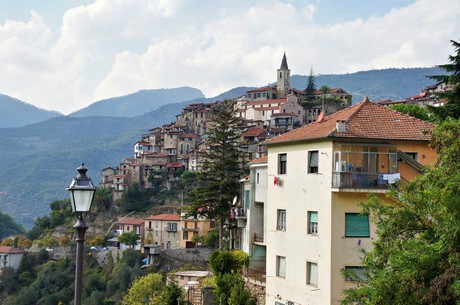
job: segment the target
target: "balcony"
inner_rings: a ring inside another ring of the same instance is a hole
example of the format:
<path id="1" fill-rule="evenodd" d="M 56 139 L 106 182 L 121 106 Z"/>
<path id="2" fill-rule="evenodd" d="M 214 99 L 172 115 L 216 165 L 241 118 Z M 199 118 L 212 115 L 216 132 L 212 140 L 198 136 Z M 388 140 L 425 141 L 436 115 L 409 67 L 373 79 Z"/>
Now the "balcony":
<path id="1" fill-rule="evenodd" d="M 334 146 L 333 158 L 332 187 L 344 190 L 361 190 L 366 192 L 370 189 L 385 192 L 390 184 L 394 184 L 400 177 L 398 170 L 398 161 L 396 147 L 392 145 L 380 144 L 365 144 L 335 143 Z"/>
<path id="2" fill-rule="evenodd" d="M 181 229 L 185 232 L 199 232 L 199 228 L 190 228 L 189 227 Z"/>
<path id="3" fill-rule="evenodd" d="M 398 173 L 391 174 L 373 173 L 346 172 L 345 172 L 334 172 L 332 178 L 332 188 L 349 189 L 378 189 L 387 190 L 389 185 L 394 183 L 399 175 Z"/>

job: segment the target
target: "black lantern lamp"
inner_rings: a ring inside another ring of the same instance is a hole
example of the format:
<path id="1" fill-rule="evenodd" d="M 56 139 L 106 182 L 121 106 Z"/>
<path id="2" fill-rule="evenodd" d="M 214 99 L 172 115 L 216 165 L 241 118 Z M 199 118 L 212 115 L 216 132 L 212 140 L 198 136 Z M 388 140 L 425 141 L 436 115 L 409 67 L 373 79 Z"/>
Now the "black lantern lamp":
<path id="1" fill-rule="evenodd" d="M 84 219 L 86 215 L 90 210 L 96 189 L 90 178 L 86 176 L 87 168 L 85 168 L 83 164 L 77 168 L 78 174 L 73 180 L 68 189 L 70 193 L 70 199 L 73 212 L 76 213 L 78 219 L 76 224 L 72 227 L 77 231 L 76 243 L 77 241 L 76 255 L 75 290 L 74 305 L 81 305 L 82 280 L 83 272 L 83 254 L 85 237 L 85 233 L 88 227 Z"/>
<path id="2" fill-rule="evenodd" d="M 91 205 L 96 191 L 96 187 L 93 184 L 90 178 L 86 176 L 87 168 L 84 167 L 84 163 L 81 166 L 77 168 L 78 174 L 73 180 L 68 189 L 70 193 L 70 197 L 72 209 L 73 212 L 76 213 L 78 218 L 81 219 L 90 211 Z"/>

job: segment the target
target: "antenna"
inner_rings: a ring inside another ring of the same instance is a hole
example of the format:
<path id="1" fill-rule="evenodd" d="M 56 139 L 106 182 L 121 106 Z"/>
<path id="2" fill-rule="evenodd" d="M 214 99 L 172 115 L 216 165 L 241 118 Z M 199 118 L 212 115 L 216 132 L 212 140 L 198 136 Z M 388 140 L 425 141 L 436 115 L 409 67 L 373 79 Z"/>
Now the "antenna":
<path id="1" fill-rule="evenodd" d="M 322 110 L 319 115 L 317 120 L 318 122 L 322 122 L 324 118 L 324 113 Z"/>

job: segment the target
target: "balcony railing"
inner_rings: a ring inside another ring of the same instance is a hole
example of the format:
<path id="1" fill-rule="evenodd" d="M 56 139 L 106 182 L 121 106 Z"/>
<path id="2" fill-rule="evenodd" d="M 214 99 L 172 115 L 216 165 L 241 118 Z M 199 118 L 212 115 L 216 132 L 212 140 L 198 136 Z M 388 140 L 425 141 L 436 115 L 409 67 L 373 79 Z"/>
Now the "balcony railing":
<path id="1" fill-rule="evenodd" d="M 387 189 L 389 185 L 395 183 L 399 175 L 398 173 L 392 174 L 372 173 L 350 172 L 333 172 L 332 181 L 332 188 L 343 188 L 366 189 Z"/>
<path id="2" fill-rule="evenodd" d="M 264 241 L 264 234 L 262 233 L 254 233 L 254 242 L 259 243 L 263 243 Z"/>

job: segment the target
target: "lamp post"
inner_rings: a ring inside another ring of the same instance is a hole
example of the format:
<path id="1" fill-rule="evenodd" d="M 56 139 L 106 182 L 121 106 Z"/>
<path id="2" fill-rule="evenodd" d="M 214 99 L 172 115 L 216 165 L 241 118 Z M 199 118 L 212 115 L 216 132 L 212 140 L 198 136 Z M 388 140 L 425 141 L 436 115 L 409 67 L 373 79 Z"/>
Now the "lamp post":
<path id="1" fill-rule="evenodd" d="M 69 191 L 72 210 L 77 216 L 77 223 L 72 227 L 77 231 L 76 243 L 77 241 L 76 256 L 75 289 L 74 305 L 81 305 L 82 280 L 84 243 L 85 239 L 85 233 L 88 227 L 84 219 L 86 215 L 90 210 L 96 189 L 90 178 L 86 176 L 87 168 L 86 169 L 83 164 L 77 168 L 78 175 L 73 180 L 67 190 Z"/>

